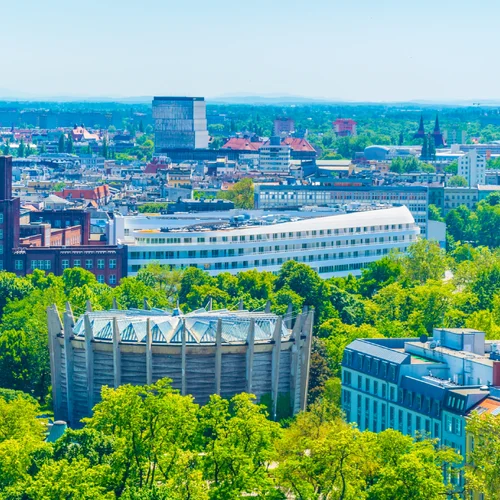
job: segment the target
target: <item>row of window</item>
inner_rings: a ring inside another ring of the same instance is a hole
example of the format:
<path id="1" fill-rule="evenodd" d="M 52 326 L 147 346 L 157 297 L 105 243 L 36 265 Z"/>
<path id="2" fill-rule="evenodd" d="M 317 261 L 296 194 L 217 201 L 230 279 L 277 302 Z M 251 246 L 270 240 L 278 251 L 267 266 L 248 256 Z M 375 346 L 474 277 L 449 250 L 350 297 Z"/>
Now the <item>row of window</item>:
<path id="1" fill-rule="evenodd" d="M 414 409 L 419 412 L 429 414 L 433 413 L 439 418 L 441 414 L 442 408 L 441 402 L 411 391 L 399 388 L 397 400 L 398 403 Z M 381 398 L 396 402 L 396 394 L 394 386 L 389 386 L 389 394 L 387 394 L 387 383 L 372 379 L 358 374 L 357 377 L 357 389 Z M 344 369 L 342 372 L 343 385 L 349 387 L 353 387 L 352 372 Z M 395 376 L 395 366 L 389 366 L 389 374 Z M 384 366 L 385 361 L 381 366 L 382 373 L 387 370 L 387 366 Z"/>
<path id="2" fill-rule="evenodd" d="M 32 260 L 30 266 L 32 270 L 36 269 L 45 270 L 51 270 L 51 260 Z M 61 262 L 61 268 L 64 269 L 71 267 L 76 267 L 82 267 L 82 263 L 81 259 L 73 259 L 72 266 L 70 266 L 70 259 L 63 259 Z M 85 269 L 92 270 L 94 266 L 94 262 L 93 259 L 85 259 Z M 97 269 L 101 270 L 105 269 L 105 259 L 97 259 Z M 15 270 L 23 270 L 23 260 L 15 260 Z M 110 259 L 108 263 L 109 269 L 116 269 L 116 259 Z"/>
<path id="3" fill-rule="evenodd" d="M 345 365 L 351 367 L 365 371 L 370 372 L 374 375 L 394 381 L 396 380 L 396 365 L 387 361 L 377 359 L 363 353 L 346 350 L 344 353 L 344 357 L 343 361 Z M 360 383 L 359 380 L 363 378 L 361 375 L 358 375 L 358 388 Z M 347 373 L 347 370 L 343 371 Z"/>
<path id="4" fill-rule="evenodd" d="M 180 244 L 205 243 L 230 242 L 261 241 L 289 239 L 298 239 L 317 236 L 334 235 L 343 235 L 359 233 L 370 233 L 393 230 L 407 230 L 413 227 L 413 225 L 407 224 L 393 224 L 391 225 L 362 227 L 320 230 L 305 231 L 250 235 L 211 237 L 139 237 L 135 238 L 136 243 L 151 244 Z M 125 236 L 130 235 L 130 230 L 125 230 Z M 381 237 L 380 241 L 383 242 L 385 238 Z"/>
<path id="5" fill-rule="evenodd" d="M 158 251 L 155 253 L 164 255 L 168 258 L 174 258 L 174 255 L 181 258 L 189 257 L 194 258 L 198 257 L 203 258 L 224 256 L 247 255 L 268 253 L 302 251 L 307 250 L 349 247 L 357 247 L 367 245 L 378 245 L 386 243 L 391 243 L 408 241 L 412 242 L 414 239 L 413 235 L 403 236 L 405 235 L 386 237 L 344 240 L 303 243 L 243 248 L 234 249 L 234 248 L 206 250 L 176 251 L 178 252 L 168 251 Z M 142 238 L 137 240 L 137 244 L 164 244 L 166 239 L 156 238 Z M 133 254 L 142 252 L 130 252 Z"/>
<path id="6" fill-rule="evenodd" d="M 271 199 L 273 200 L 277 199 L 286 200 L 299 199 L 309 200 L 324 199 L 335 200 L 339 202 L 347 200 L 352 200 L 370 202 L 389 201 L 416 200 L 427 201 L 427 194 L 406 194 L 402 193 L 398 194 L 384 194 L 371 196 L 370 194 L 360 193 L 341 194 L 327 191 L 323 191 L 315 193 L 299 192 L 288 192 L 284 193 L 278 192 L 260 192 L 258 196 L 263 200 Z"/>
<path id="7" fill-rule="evenodd" d="M 369 430 L 373 432 L 379 432 L 383 431 L 387 428 L 395 429 L 402 433 L 410 435 L 423 434 L 436 438 L 440 438 L 440 426 L 438 422 L 435 422 L 433 427 L 431 419 L 419 416 L 405 410 L 386 403 L 373 400 L 369 397 L 358 394 L 356 400 L 356 412 L 354 416 L 352 413 L 352 395 L 351 391 L 343 389 L 342 394 L 342 406 L 345 413 L 347 421 L 356 421 L 359 428 L 363 430 Z"/>
<path id="8" fill-rule="evenodd" d="M 250 261 L 242 261 L 222 262 L 199 264 L 194 263 L 188 264 L 181 263 L 171 266 L 180 268 L 193 267 L 208 270 L 214 270 L 248 268 L 256 268 L 270 266 L 280 266 L 285 262 L 291 260 L 312 264 L 321 262 L 322 260 L 326 261 L 340 259 L 339 260 L 362 257 L 362 252 L 355 251 L 336 254 L 329 254 L 311 255 L 299 257 L 275 258 Z M 356 262 L 358 263 L 342 264 L 331 266 L 323 266 L 319 268 L 319 274 L 324 273 L 337 272 L 351 270 L 358 270 L 368 266 L 369 262 Z M 364 257 L 368 257 L 378 255 L 386 255 L 390 251 L 387 249 L 378 249 L 377 251 L 364 251 Z M 130 260 L 140 259 L 147 260 L 145 256 L 148 252 L 132 252 Z M 132 272 L 136 272 L 141 269 L 142 264 L 133 264 L 131 267 Z M 403 252 L 406 251 L 406 247 L 397 249 Z"/>

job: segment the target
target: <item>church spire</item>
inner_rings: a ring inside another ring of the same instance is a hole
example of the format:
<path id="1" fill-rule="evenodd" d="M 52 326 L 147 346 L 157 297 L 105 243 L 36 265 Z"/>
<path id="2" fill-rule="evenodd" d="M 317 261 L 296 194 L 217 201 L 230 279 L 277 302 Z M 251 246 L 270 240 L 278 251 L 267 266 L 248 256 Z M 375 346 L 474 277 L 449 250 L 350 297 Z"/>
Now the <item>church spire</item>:
<path id="1" fill-rule="evenodd" d="M 435 143 L 435 146 L 438 147 L 446 146 L 446 144 L 442 134 L 440 130 L 439 121 L 438 115 L 436 113 L 435 125 L 433 135 Z"/>
<path id="2" fill-rule="evenodd" d="M 420 120 L 419 127 L 418 131 L 414 134 L 414 138 L 421 138 L 425 137 L 425 132 L 423 119 L 423 115 L 421 115 Z"/>
<path id="3" fill-rule="evenodd" d="M 438 114 L 436 114 L 435 125 L 434 129 L 434 133 L 440 133 L 439 121 Z"/>

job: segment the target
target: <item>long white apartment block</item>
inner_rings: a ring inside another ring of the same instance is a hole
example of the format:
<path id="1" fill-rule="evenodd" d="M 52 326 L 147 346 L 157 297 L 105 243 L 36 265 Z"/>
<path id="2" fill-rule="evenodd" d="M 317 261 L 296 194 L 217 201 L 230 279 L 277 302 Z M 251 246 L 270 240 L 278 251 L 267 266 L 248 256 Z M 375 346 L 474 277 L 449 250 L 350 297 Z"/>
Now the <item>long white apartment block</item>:
<path id="1" fill-rule="evenodd" d="M 117 215 L 109 229 L 109 236 L 111 243 L 128 245 L 128 275 L 133 276 L 144 266 L 153 261 L 177 268 L 197 267 L 213 275 L 223 272 L 237 273 L 245 270 L 254 269 L 278 272 L 283 263 L 289 260 L 306 263 L 325 278 L 336 276 L 357 275 L 370 263 L 379 259 L 394 249 L 404 252 L 419 236 L 420 230 L 409 210 L 403 206 L 335 215 L 318 213 L 272 214 L 246 212 L 235 216 L 227 213 L 121 216 Z"/>

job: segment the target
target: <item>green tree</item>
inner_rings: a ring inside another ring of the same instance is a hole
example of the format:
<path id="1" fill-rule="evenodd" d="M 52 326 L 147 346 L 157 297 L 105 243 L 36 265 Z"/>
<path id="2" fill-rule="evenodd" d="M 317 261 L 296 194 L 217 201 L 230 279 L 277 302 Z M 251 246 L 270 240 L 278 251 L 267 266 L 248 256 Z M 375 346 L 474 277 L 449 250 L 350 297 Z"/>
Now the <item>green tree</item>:
<path id="1" fill-rule="evenodd" d="M 250 209 L 254 207 L 254 187 L 252 179 L 248 178 L 244 178 L 233 185 L 226 191 L 219 191 L 217 198 L 226 199 L 234 202 L 236 208 Z"/>
<path id="2" fill-rule="evenodd" d="M 455 176 L 458 174 L 458 161 L 455 160 L 448 164 L 445 168 L 445 172 L 451 174 Z"/>
<path id="3" fill-rule="evenodd" d="M 250 495 L 268 499 L 275 491 L 275 486 L 268 472 L 268 466 L 273 457 L 273 444 L 280 434 L 280 425 L 267 419 L 264 406 L 254 404 L 255 396 L 243 393 L 233 397 L 230 402 L 216 395 L 211 396 L 209 403 L 199 410 L 199 432 L 203 453 L 202 462 L 204 477 L 210 484 L 210 499 L 236 499 Z"/>
<path id="4" fill-rule="evenodd" d="M 193 286 L 198 286 L 211 284 L 212 280 L 210 276 L 205 272 L 200 269 L 192 267 L 189 267 L 184 271 L 181 279 L 181 283 L 179 293 L 179 302 L 182 304 L 186 303 L 187 297 L 191 290 Z"/>
<path id="5" fill-rule="evenodd" d="M 463 458 L 451 449 L 443 448 L 437 448 L 435 442 L 428 439 L 415 441 L 409 436 L 404 436 L 396 431 L 389 429 L 377 435 L 376 447 L 380 464 L 374 483 L 369 489 L 369 497 L 384 500 L 437 500 L 453 496 L 454 488 L 450 481 L 443 482 L 443 469 L 448 469 L 451 473 L 453 465 L 457 466 Z"/>
<path id="6" fill-rule="evenodd" d="M 352 500 L 366 497 L 366 489 L 371 470 L 376 461 L 374 447 L 369 445 L 375 440 L 371 434 L 364 433 L 345 423 L 339 418 L 329 418 L 319 409 L 297 415 L 296 421 L 285 431 L 282 439 L 277 442 L 277 460 L 280 465 L 275 471 L 278 482 L 290 497 L 319 500 L 330 498 Z"/>
<path id="7" fill-rule="evenodd" d="M 478 415 L 475 411 L 467 423 L 467 433 L 473 445 L 468 455 L 465 469 L 466 487 L 469 493 L 483 493 L 485 499 L 491 500 L 500 498 L 498 486 L 500 482 L 500 465 L 498 458 L 500 451 L 500 419 L 496 416 L 489 414 Z"/>
<path id="8" fill-rule="evenodd" d="M 21 158 L 25 157 L 26 153 L 24 141 L 25 140 L 21 139 L 17 152 L 17 157 Z"/>
<path id="9" fill-rule="evenodd" d="M 428 159 L 431 160 L 435 160 L 436 156 L 436 150 L 435 141 L 433 137 L 431 136 L 429 136 L 428 141 Z"/>
<path id="10" fill-rule="evenodd" d="M 392 256 L 385 256 L 380 259 L 369 264 L 368 267 L 363 270 L 359 282 L 360 283 L 359 290 L 362 295 L 366 297 L 370 297 L 380 289 L 398 280 L 402 274 L 403 269 L 401 260 Z"/>
<path id="11" fill-rule="evenodd" d="M 84 285 L 93 285 L 97 284 L 97 280 L 94 274 L 87 270 L 80 268 L 68 268 L 63 271 L 62 279 L 64 288 L 64 292 L 69 295 L 73 289 L 81 287 Z"/>
<path id="12" fill-rule="evenodd" d="M 448 266 L 448 260 L 445 251 L 440 247 L 438 243 L 429 241 L 424 239 L 421 239 L 409 246 L 407 250 L 407 255 L 402 257 L 403 261 L 404 276 L 413 281 L 418 281 L 423 284 L 429 279 L 442 279 Z"/>
<path id="13" fill-rule="evenodd" d="M 4 492 L 6 488 L 12 487 L 29 479 L 29 474 L 34 455 L 48 449 L 43 440 L 44 436 L 44 420 L 38 418 L 39 412 L 38 405 L 23 397 L 19 396 L 9 402 L 0 397 L 0 490 Z"/>
<path id="14" fill-rule="evenodd" d="M 58 152 L 60 153 L 64 153 L 66 151 L 65 142 L 65 137 L 64 133 L 62 133 L 59 138 L 58 148 Z"/>
<path id="15" fill-rule="evenodd" d="M 84 420 L 88 428 L 112 437 L 116 444 L 115 458 L 113 462 L 114 490 L 118 497 L 128 487 L 134 487 L 150 489 L 159 483 L 164 482 L 178 488 L 183 488 L 180 478 L 184 477 L 187 468 L 195 467 L 199 457 L 193 452 L 197 426 L 197 407 L 190 396 L 183 396 L 171 388 L 169 380 L 165 379 L 150 386 L 137 386 L 123 385 L 116 389 L 104 387 L 102 391 L 102 400 L 94 408 L 93 417 Z"/>
<path id="16" fill-rule="evenodd" d="M 421 158 L 424 159 L 428 159 L 429 157 L 429 137 L 426 135 L 424 135 L 423 140 L 423 144 L 421 152 Z"/>
<path id="17" fill-rule="evenodd" d="M 458 175 L 454 175 L 448 179 L 447 184 L 448 187 L 466 187 L 469 185 L 468 184 L 467 180 L 463 177 Z"/>
<path id="18" fill-rule="evenodd" d="M 429 220 L 444 222 L 444 220 L 441 214 L 440 210 L 436 205 L 430 204 L 428 208 L 428 214 Z"/>
<path id="19" fill-rule="evenodd" d="M 104 137 L 102 141 L 102 156 L 106 159 L 108 159 L 109 155 L 108 151 L 108 147 L 106 138 Z"/>
<path id="20" fill-rule="evenodd" d="M 74 148 L 72 135 L 71 132 L 68 135 L 67 140 L 65 145 L 66 151 L 66 153 L 72 154 L 74 152 Z"/>
<path id="21" fill-rule="evenodd" d="M 115 288 L 115 294 L 118 303 L 123 309 L 138 308 L 143 308 L 144 303 L 144 299 L 146 299 L 150 307 L 162 308 L 166 308 L 169 304 L 164 292 L 157 288 L 152 288 L 148 286 L 142 281 L 130 277 L 122 279 L 119 286 Z"/>
<path id="22" fill-rule="evenodd" d="M 164 291 L 169 304 L 173 305 L 177 299 L 181 285 L 183 271 L 179 269 L 170 269 L 168 265 L 163 265 L 158 262 L 152 262 L 141 268 L 137 274 L 136 279 L 143 282 L 143 283 L 152 288 L 158 287 L 159 289 Z"/>

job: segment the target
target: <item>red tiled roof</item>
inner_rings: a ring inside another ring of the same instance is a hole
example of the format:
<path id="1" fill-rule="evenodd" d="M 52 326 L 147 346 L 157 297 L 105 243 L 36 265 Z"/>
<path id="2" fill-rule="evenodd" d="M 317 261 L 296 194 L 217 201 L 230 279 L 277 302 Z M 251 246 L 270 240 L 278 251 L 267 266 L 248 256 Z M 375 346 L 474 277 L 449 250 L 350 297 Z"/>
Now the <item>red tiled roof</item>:
<path id="1" fill-rule="evenodd" d="M 98 134 L 93 134 L 87 131 L 85 128 L 81 127 L 76 127 L 71 130 L 71 133 L 74 140 L 98 140 L 99 138 Z"/>
<path id="2" fill-rule="evenodd" d="M 292 150 L 297 151 L 302 151 L 315 152 L 315 150 L 311 144 L 307 140 L 303 138 L 287 137 L 282 140 L 282 144 L 285 144 L 290 146 Z"/>
<path id="3" fill-rule="evenodd" d="M 65 189 L 64 188 L 62 192 L 54 193 L 58 196 L 65 199 L 70 198 L 75 199 L 98 200 L 102 200 L 110 195 L 109 185 L 102 185 L 96 187 L 92 189 Z"/>
<path id="4" fill-rule="evenodd" d="M 241 150 L 254 151 L 258 151 L 263 143 L 261 142 L 252 142 L 248 139 L 236 138 L 230 138 L 227 143 L 222 146 L 222 149 Z"/>
<path id="5" fill-rule="evenodd" d="M 500 401 L 495 399 L 490 398 L 488 397 L 472 408 L 472 409 L 469 413 L 476 411 L 480 414 L 488 413 L 492 414 L 491 413 L 496 410 L 500 407 Z"/>
<path id="6" fill-rule="evenodd" d="M 169 168 L 169 165 L 165 164 L 157 163 L 148 163 L 145 168 L 144 173 L 147 174 L 156 174 L 158 170 L 165 170 Z"/>

